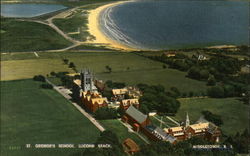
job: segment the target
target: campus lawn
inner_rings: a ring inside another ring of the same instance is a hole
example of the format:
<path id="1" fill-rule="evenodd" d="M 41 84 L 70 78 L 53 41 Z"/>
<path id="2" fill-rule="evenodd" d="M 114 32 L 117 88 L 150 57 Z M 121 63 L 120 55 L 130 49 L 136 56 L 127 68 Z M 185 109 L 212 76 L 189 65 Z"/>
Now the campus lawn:
<path id="1" fill-rule="evenodd" d="M 140 137 L 133 133 L 129 132 L 128 133 L 128 128 L 124 126 L 121 122 L 121 121 L 115 119 L 111 120 L 113 119 L 110 120 L 99 120 L 99 123 L 100 121 L 101 125 L 103 125 L 106 130 L 110 130 L 116 133 L 117 134 L 120 141 L 122 143 L 125 139 L 130 138 L 135 141 L 138 145 L 142 145 L 146 143 L 140 138 Z"/>
<path id="2" fill-rule="evenodd" d="M 189 91 L 198 92 L 202 92 L 206 90 L 206 86 L 205 82 L 203 82 L 187 78 L 185 74 L 187 73 L 172 69 L 162 69 L 162 63 L 145 58 L 132 53 L 110 52 L 89 53 L 73 52 L 71 53 L 62 53 L 60 57 L 69 59 L 70 62 L 74 62 L 78 71 L 84 68 L 88 68 L 94 72 L 95 76 L 99 79 L 105 80 L 109 80 L 128 83 L 126 84 L 131 85 L 135 85 L 139 83 L 144 83 L 152 85 L 156 85 L 161 84 L 168 89 L 171 87 L 176 87 L 182 92 L 191 92 Z M 112 72 L 107 74 L 106 66 L 112 67 Z M 40 57 L 46 57 L 47 53 L 42 53 Z"/>
<path id="3" fill-rule="evenodd" d="M 39 88 L 40 82 L 36 82 L 28 79 L 29 80 L 1 81 L 1 155 L 3 156 L 12 155 L 10 156 L 21 155 L 25 156 L 34 155 L 42 155 L 40 156 L 48 155 L 55 156 L 68 155 L 78 151 L 79 153 L 79 149 L 33 149 L 25 149 L 25 144 L 48 144 L 60 144 L 71 143 L 75 144 L 82 143 L 94 143 L 100 134 L 98 129 L 63 97 L 60 94 L 53 90 Z"/>
<path id="4" fill-rule="evenodd" d="M 217 99 L 213 98 L 205 98 L 203 99 L 180 99 L 179 101 L 181 102 L 181 106 L 178 112 L 175 117 L 176 119 L 180 121 L 184 121 L 186 117 L 186 112 L 188 112 L 191 123 L 193 123 L 197 121 L 202 114 L 200 113 L 204 110 L 207 110 L 213 113 L 221 116 L 224 123 L 221 127 L 222 130 L 224 134 L 229 135 L 235 135 L 237 131 L 238 132 L 241 132 L 248 128 L 249 118 L 248 110 L 249 112 L 249 106 L 244 104 L 236 99 L 232 98 Z"/>
<path id="5" fill-rule="evenodd" d="M 2 73 L 2 79 L 14 79 L 16 76 L 16 79 L 32 77 L 37 74 L 47 74 L 53 71 L 65 71 L 69 70 L 67 66 L 62 64 L 62 59 L 67 58 L 70 62 L 74 62 L 78 70 L 89 68 L 94 74 L 96 78 L 104 80 L 110 80 L 120 82 L 124 82 L 129 85 L 135 85 L 139 83 L 145 83 L 151 85 L 156 85 L 161 84 L 168 89 L 171 87 L 176 87 L 182 92 L 203 92 L 207 89 L 205 82 L 203 82 L 187 78 L 185 74 L 187 73 L 172 69 L 162 69 L 162 63 L 145 58 L 132 53 L 110 52 L 85 52 L 45 53 L 39 52 L 39 57 L 31 60 L 17 60 L 20 59 L 24 59 L 21 54 L 17 55 L 14 54 L 10 56 L 9 54 L 1 55 L 3 56 L 2 60 L 8 60 L 13 59 L 17 61 L 2 61 L 3 71 L 6 71 Z M 106 65 L 112 68 L 112 73 L 107 73 Z M 27 57 L 35 57 L 34 53 L 29 53 Z M 8 71 L 15 71 L 19 73 L 17 74 L 13 73 Z M 17 68 L 21 64 L 23 68 Z M 42 71 L 38 71 L 38 69 Z"/>
<path id="6" fill-rule="evenodd" d="M 71 43 L 65 39 L 54 30 L 48 26 L 39 23 L 23 21 L 19 21 L 12 19 L 1 18 L 1 30 L 5 31 L 1 34 L 1 52 L 15 52 L 32 51 L 47 50 L 64 48 L 71 45 Z"/>

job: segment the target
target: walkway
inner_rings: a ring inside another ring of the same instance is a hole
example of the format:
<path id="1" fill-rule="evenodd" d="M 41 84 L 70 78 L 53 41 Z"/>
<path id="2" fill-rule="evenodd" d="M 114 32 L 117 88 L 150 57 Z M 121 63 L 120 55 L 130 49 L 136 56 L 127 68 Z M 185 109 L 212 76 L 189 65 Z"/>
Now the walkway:
<path id="1" fill-rule="evenodd" d="M 180 123 L 179 123 L 170 117 L 168 116 L 166 116 L 166 118 L 173 122 L 178 126 L 180 126 Z"/>
<path id="2" fill-rule="evenodd" d="M 154 116 L 153 115 L 154 118 L 163 124 L 168 127 L 171 127 L 168 125 L 163 121 Z"/>

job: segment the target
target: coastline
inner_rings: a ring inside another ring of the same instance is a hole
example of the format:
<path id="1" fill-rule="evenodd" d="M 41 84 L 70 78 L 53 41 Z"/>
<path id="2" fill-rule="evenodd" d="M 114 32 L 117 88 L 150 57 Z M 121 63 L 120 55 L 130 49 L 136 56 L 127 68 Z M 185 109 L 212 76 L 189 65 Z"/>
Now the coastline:
<path id="1" fill-rule="evenodd" d="M 104 5 L 97 8 L 89 11 L 88 20 L 88 25 L 87 23 L 88 28 L 88 32 L 95 37 L 95 39 L 90 41 L 85 42 L 88 43 L 105 46 L 112 49 L 127 51 L 138 51 L 138 49 L 135 49 L 121 44 L 116 41 L 109 38 L 102 32 L 101 31 L 99 25 L 99 16 L 102 11 L 110 7 L 129 2 L 130 1 L 118 1 L 120 2 L 115 2 Z"/>

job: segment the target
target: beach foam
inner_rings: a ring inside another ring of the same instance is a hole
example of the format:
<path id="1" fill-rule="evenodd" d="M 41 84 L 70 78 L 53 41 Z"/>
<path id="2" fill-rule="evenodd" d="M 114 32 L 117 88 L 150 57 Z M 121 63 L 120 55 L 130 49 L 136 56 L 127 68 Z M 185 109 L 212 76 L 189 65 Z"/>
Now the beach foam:
<path id="1" fill-rule="evenodd" d="M 95 39 L 87 42 L 92 43 L 107 46 L 111 48 L 116 49 L 128 51 L 132 51 L 137 49 L 132 48 L 127 45 L 122 44 L 117 41 L 114 40 L 109 38 L 101 31 L 99 21 L 99 17 L 101 17 L 101 13 L 104 17 L 102 17 L 107 19 L 107 21 L 105 23 L 106 28 L 110 29 L 109 30 L 115 38 L 116 39 L 122 39 L 129 44 L 130 43 L 130 39 L 120 32 L 118 28 L 114 23 L 110 17 L 110 12 L 112 12 L 112 8 L 120 4 L 126 3 L 125 1 L 123 2 L 118 2 L 107 4 L 90 11 L 88 18 L 88 25 L 89 33 L 94 36 L 95 36 Z"/>

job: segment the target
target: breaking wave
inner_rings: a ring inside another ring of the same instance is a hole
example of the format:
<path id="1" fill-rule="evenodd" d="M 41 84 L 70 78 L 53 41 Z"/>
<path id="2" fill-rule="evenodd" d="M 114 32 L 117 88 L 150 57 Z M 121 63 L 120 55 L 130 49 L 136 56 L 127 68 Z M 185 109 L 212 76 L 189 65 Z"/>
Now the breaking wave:
<path id="1" fill-rule="evenodd" d="M 107 36 L 113 40 L 117 41 L 119 43 L 127 46 L 130 47 L 138 49 L 142 49 L 142 47 L 138 47 L 139 43 L 138 43 L 134 40 L 128 36 L 123 32 L 122 32 L 120 27 L 117 26 L 114 19 L 112 19 L 112 15 L 113 9 L 115 6 L 111 7 L 110 7 L 102 11 L 99 20 L 99 24 L 100 22 L 102 32 Z"/>

